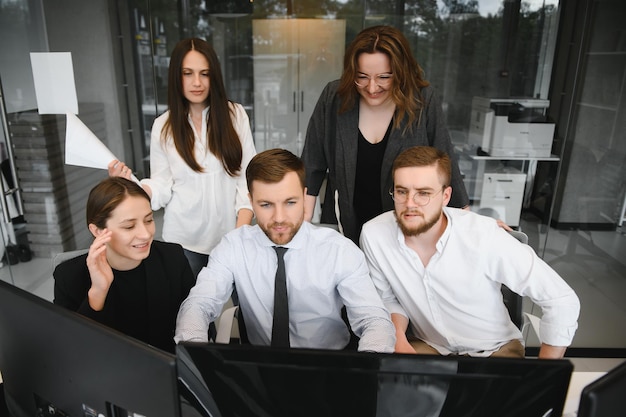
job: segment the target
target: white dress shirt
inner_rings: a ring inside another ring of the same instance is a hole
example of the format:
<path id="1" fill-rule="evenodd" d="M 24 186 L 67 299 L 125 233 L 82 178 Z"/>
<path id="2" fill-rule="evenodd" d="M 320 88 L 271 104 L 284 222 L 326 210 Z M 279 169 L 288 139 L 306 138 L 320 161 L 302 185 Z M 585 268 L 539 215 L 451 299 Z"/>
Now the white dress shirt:
<path id="1" fill-rule="evenodd" d="M 154 211 L 164 207 L 163 240 L 180 244 L 186 249 L 208 255 L 224 234 L 235 228 L 238 211 L 243 208 L 251 209 L 245 175 L 245 171 L 249 162 L 256 153 L 247 114 L 240 104 L 234 103 L 233 123 L 242 145 L 242 159 L 241 168 L 238 175 L 233 177 L 227 174 L 221 163 L 208 149 L 206 123 L 202 123 L 202 132 L 195 132 L 195 157 L 205 172 L 194 172 L 182 158 L 176 149 L 171 135 L 165 144 L 161 141 L 161 131 L 169 115 L 169 111 L 158 117 L 153 124 L 151 136 L 150 162 L 151 176 L 140 183 L 150 185 L 152 192 L 151 206 Z M 203 121 L 207 118 L 209 107 L 203 111 Z"/>
<path id="2" fill-rule="evenodd" d="M 281 246 L 288 248 L 284 256 L 288 290 L 290 341 L 292 347 L 332 349 L 343 349 L 349 341 L 349 332 L 341 316 L 341 309 L 345 304 L 349 321 L 355 334 L 360 337 L 359 351 L 393 352 L 395 343 L 395 329 L 371 280 L 364 256 L 355 244 L 332 229 L 314 226 L 305 221 L 291 242 Z M 199 273 L 196 285 L 181 306 L 177 321 L 175 341 L 195 341 L 206 342 L 209 323 L 218 318 L 235 285 L 245 321 L 249 341 L 254 345 L 270 345 L 271 339 L 274 297 L 274 282 L 277 265 L 277 258 L 273 243 L 257 225 L 241 227 L 227 234 L 212 252 L 207 266 Z"/>
<path id="3" fill-rule="evenodd" d="M 499 227 L 494 219 L 463 210 L 445 207 L 444 212 L 448 220 L 447 228 L 437 243 L 436 251 L 425 268 L 417 253 L 405 244 L 404 236 L 398 226 L 393 211 L 384 213 L 365 224 L 361 237 L 361 247 L 365 253 L 373 280 L 390 314 L 401 314 L 409 319 L 411 332 L 444 354 L 469 354 L 473 356 L 488 356 L 509 340 L 519 339 L 523 343 L 521 332 L 510 319 L 501 294 L 501 283 L 520 295 L 527 296 L 542 309 L 540 340 L 544 343 L 556 346 L 569 346 L 576 330 L 580 304 L 576 294 L 555 271 L 539 258 L 531 247 L 523 244 Z"/>

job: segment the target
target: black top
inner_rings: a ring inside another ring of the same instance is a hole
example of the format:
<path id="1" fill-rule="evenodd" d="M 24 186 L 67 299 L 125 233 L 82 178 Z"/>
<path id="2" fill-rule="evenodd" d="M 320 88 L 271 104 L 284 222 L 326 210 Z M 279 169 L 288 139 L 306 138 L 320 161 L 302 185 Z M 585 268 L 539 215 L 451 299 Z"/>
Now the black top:
<path id="1" fill-rule="evenodd" d="M 107 298 L 107 303 L 116 302 L 116 320 L 112 327 L 119 326 L 118 330 L 128 335 L 144 341 L 148 340 L 148 326 L 149 320 L 148 311 L 147 288 L 147 280 L 144 263 L 141 263 L 138 267 L 128 271 L 123 271 L 113 270 L 115 278 L 109 290 Z"/>
<path id="2" fill-rule="evenodd" d="M 114 271 L 114 280 L 107 296 L 103 310 L 95 312 L 89 305 L 87 296 L 91 281 L 86 262 L 86 254 L 62 263 L 54 270 L 54 303 L 62 306 L 161 349 L 173 353 L 175 345 L 173 339 L 178 308 L 196 282 L 181 246 L 177 244 L 153 241 L 149 255 L 138 268 L 130 271 Z"/>
<path id="3" fill-rule="evenodd" d="M 383 212 L 383 204 L 380 192 L 381 172 L 384 155 L 393 122 L 393 119 L 389 125 L 384 137 L 380 142 L 374 144 L 367 141 L 360 129 L 358 135 L 358 146 L 354 198 L 353 202 L 358 223 L 358 235 L 364 223 L 375 217 Z"/>

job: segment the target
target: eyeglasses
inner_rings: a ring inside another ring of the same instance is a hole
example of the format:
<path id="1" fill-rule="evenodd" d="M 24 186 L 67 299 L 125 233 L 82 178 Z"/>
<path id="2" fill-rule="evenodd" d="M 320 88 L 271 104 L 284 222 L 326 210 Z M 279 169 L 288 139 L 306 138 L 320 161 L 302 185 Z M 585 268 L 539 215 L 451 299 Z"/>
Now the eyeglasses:
<path id="1" fill-rule="evenodd" d="M 375 76 L 374 79 L 375 83 L 382 88 L 388 87 L 392 83 L 393 74 L 389 73 L 380 74 Z M 359 87 L 364 88 L 369 86 L 371 82 L 372 78 L 369 76 L 362 74 L 358 74 L 355 80 L 355 84 Z"/>
<path id="2" fill-rule="evenodd" d="M 443 191 L 446 187 L 444 186 L 442 189 L 434 193 L 426 191 L 417 190 L 413 196 L 412 200 L 416 205 L 420 206 L 424 206 L 428 205 L 432 197 Z M 409 198 L 410 194 L 409 190 L 401 188 L 395 189 L 391 188 L 389 192 L 394 202 L 401 204 L 406 204 Z"/>

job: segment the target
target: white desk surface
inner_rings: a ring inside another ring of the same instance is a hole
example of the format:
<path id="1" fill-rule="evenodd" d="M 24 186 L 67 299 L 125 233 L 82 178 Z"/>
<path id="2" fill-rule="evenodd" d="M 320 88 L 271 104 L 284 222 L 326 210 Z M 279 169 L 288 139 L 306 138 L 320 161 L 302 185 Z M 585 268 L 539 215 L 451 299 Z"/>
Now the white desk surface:
<path id="1" fill-rule="evenodd" d="M 607 373 L 605 372 L 587 372 L 581 371 L 577 372 L 575 370 L 572 374 L 564 407 L 563 417 L 575 417 L 577 414 L 581 393 L 584 387 Z"/>

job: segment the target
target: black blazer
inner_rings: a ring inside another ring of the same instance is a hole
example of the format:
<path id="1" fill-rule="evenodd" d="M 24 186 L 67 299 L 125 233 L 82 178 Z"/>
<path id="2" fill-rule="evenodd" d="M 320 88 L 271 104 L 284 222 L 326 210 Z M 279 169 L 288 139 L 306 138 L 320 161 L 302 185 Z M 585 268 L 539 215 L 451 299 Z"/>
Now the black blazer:
<path id="1" fill-rule="evenodd" d="M 153 240 L 149 256 L 143 261 L 147 278 L 148 322 L 148 339 L 143 341 L 159 348 L 173 353 L 175 345 L 173 340 L 178 309 L 195 283 L 195 279 L 181 245 Z M 108 296 L 103 311 L 95 311 L 89 306 L 87 294 L 91 285 L 91 281 L 86 262 L 87 253 L 62 263 L 55 268 L 54 274 L 54 303 L 69 309 L 115 329 L 119 331 L 119 324 L 125 319 L 116 314 L 115 304 L 117 300 L 110 300 Z"/>
<path id="2" fill-rule="evenodd" d="M 359 244 L 358 239 L 361 227 L 357 221 L 353 204 L 357 161 L 359 102 L 351 109 L 344 113 L 338 114 L 341 102 L 337 94 L 338 80 L 327 84 L 320 97 L 308 125 L 302 157 L 306 170 L 307 194 L 317 196 L 324 179 L 328 171 L 328 179 L 326 199 L 322 211 L 322 223 L 337 223 L 334 204 L 334 192 L 337 191 L 340 220 L 344 235 Z M 406 117 L 399 129 L 392 129 L 382 162 L 380 191 L 383 204 L 383 212 L 393 210 L 393 202 L 388 193 L 393 183 L 391 171 L 394 160 L 405 149 L 415 146 L 432 146 L 446 152 L 452 160 L 452 175 L 451 184 L 453 191 L 449 206 L 463 208 L 469 204 L 469 200 L 458 165 L 457 157 L 450 139 L 441 104 L 432 87 L 426 86 L 421 91 L 425 106 L 419 124 L 414 124 L 412 132 L 402 133 L 406 124 Z"/>

